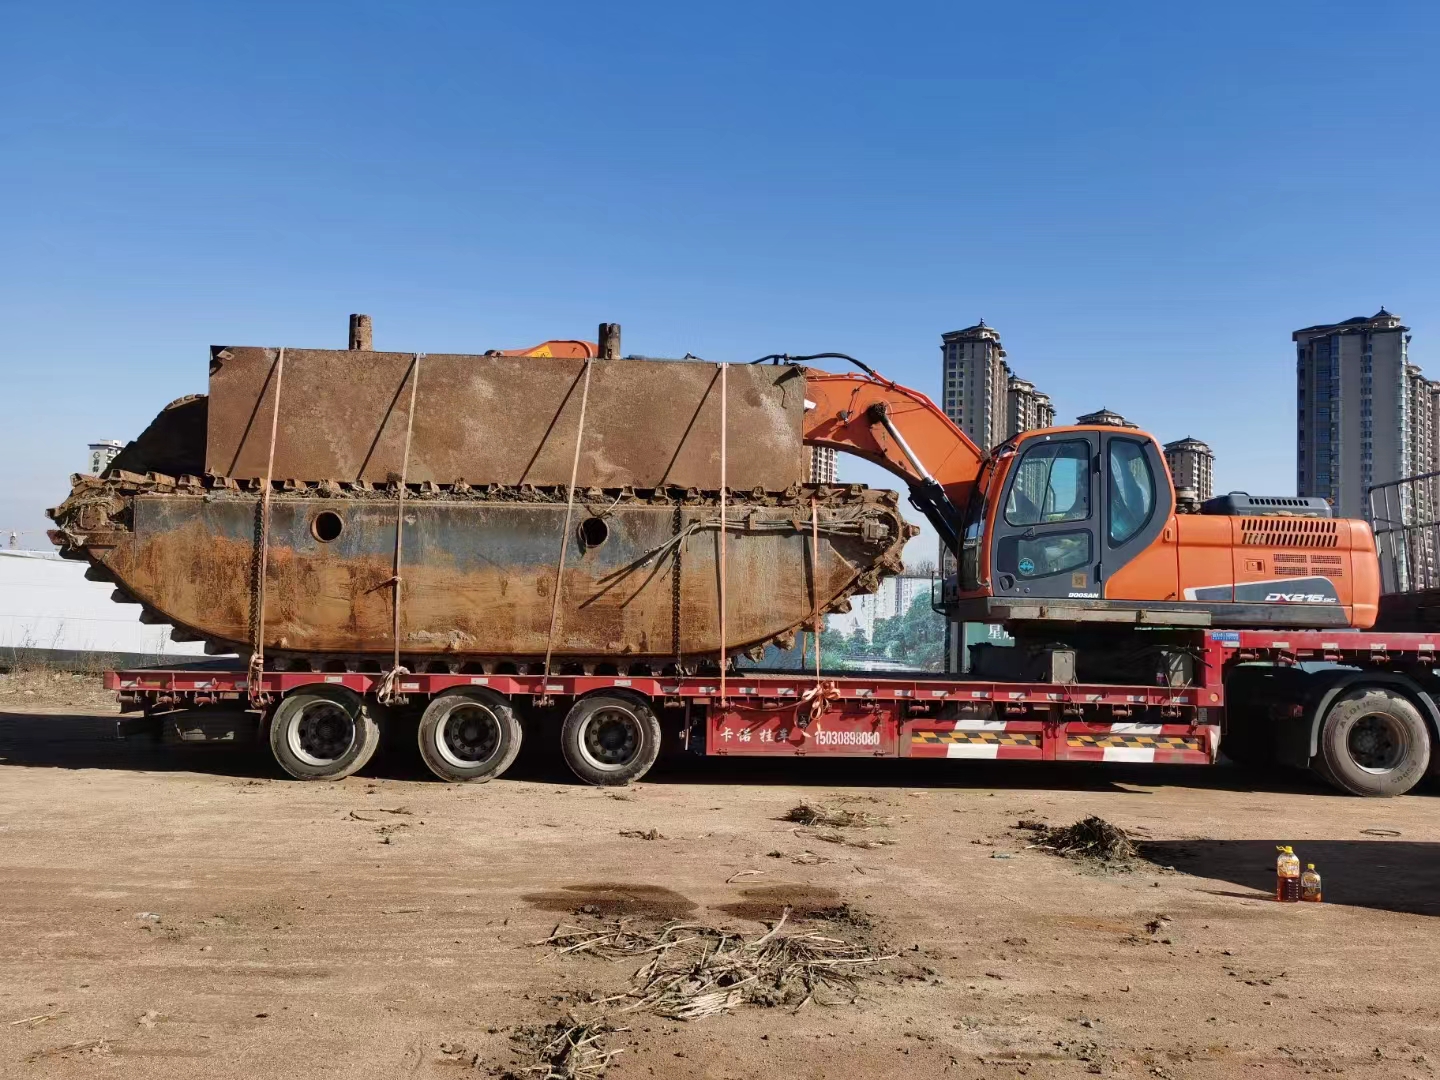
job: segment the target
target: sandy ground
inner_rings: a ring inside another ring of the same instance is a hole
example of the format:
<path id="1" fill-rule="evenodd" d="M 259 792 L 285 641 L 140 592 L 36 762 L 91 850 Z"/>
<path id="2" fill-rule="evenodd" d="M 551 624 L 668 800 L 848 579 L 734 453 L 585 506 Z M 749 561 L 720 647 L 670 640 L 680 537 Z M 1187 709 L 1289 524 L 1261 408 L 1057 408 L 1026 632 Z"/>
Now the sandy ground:
<path id="1" fill-rule="evenodd" d="M 0 1077 L 460 1077 L 523 1067 L 510 1035 L 624 990 L 635 963 L 566 956 L 533 944 L 560 922 L 681 916 L 760 931 L 788 903 L 829 932 L 899 952 L 852 1006 L 757 1009 L 686 1023 L 632 1014 L 609 1077 L 1185 1077 L 1276 1076 L 1433 1077 L 1440 1066 L 1440 828 L 1435 791 L 1385 802 L 1338 797 L 1300 777 L 1261 780 L 1232 769 L 1036 766 L 972 763 L 671 761 L 623 793 L 575 785 L 544 753 L 524 756 L 508 778 L 480 787 L 426 780 L 415 755 L 394 747 L 362 776 L 334 784 L 282 780 L 260 754 L 240 748 L 113 742 L 113 713 L 64 704 L 73 694 L 10 694 L 0 705 Z M 1033 849 L 1013 826 L 1022 816 L 1064 825 L 1095 812 L 1143 839 L 1148 859 L 1129 872 L 1100 871 Z M 801 799 L 843 805 L 892 819 L 866 835 L 895 841 L 875 849 L 837 845 L 779 818 Z M 1275 843 L 1288 842 L 1325 874 L 1325 905 L 1278 905 L 1269 900 Z"/>

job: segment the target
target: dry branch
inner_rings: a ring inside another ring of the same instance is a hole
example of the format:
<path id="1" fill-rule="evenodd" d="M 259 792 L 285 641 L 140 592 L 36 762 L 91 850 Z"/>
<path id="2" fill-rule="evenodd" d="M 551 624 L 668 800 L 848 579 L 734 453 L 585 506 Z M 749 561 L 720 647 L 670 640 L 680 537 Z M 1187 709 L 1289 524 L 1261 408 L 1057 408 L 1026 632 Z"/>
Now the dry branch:
<path id="1" fill-rule="evenodd" d="M 846 809 L 815 804 L 801 803 L 785 813 L 781 819 L 811 826 L 825 826 L 839 828 L 853 827 L 864 828 L 888 825 L 888 820 L 864 811 Z"/>
<path id="2" fill-rule="evenodd" d="M 896 957 L 876 955 L 848 942 L 813 931 L 788 930 L 788 907 L 775 927 L 752 941 L 737 932 L 704 924 L 675 922 L 653 931 L 631 929 L 623 920 L 603 929 L 560 926 L 543 943 L 570 953 L 586 953 L 609 959 L 649 956 L 632 978 L 628 1011 L 644 1010 L 673 1019 L 690 1020 L 729 1011 L 742 1005 L 801 1007 L 811 1001 L 829 1005 L 856 999 L 864 968 Z"/>
<path id="3" fill-rule="evenodd" d="M 1055 827 L 1040 822 L 1023 820 L 1017 823 L 1018 828 L 1034 833 L 1036 845 L 1068 857 L 1110 863 L 1124 863 L 1135 859 L 1138 853 L 1128 834 L 1118 827 L 1098 817 L 1092 815 L 1066 827 Z"/>

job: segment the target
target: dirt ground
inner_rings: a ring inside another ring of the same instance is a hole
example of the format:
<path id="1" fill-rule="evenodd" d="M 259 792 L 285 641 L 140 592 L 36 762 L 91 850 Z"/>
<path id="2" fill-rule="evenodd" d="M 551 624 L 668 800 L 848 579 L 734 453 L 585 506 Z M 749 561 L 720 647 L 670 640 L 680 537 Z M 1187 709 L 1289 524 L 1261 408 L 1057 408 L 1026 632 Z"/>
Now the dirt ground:
<path id="1" fill-rule="evenodd" d="M 617 914 L 644 923 L 676 916 L 762 932 L 788 904 L 798 925 L 896 952 L 853 1004 L 760 1009 L 680 1023 L 636 1012 L 617 1021 L 609 1077 L 719 1078 L 1433 1076 L 1440 1065 L 1440 827 L 1435 790 L 1387 802 L 1339 797 L 1301 777 L 1259 778 L 1236 770 L 982 763 L 667 761 L 636 787 L 614 792 L 577 785 L 546 753 L 525 754 L 509 776 L 486 786 L 447 785 L 427 779 L 415 754 L 394 746 L 363 775 L 336 784 L 286 781 L 253 749 L 113 741 L 113 718 L 89 683 L 0 688 L 0 1077 L 437 1077 L 531 1075 L 510 1036 L 623 992 L 638 963 L 562 955 L 537 943 L 560 922 L 598 926 Z M 1131 832 L 1147 857 L 1127 871 L 1102 870 L 1031 848 L 1019 818 L 1066 824 L 1095 813 Z M 1326 904 L 1280 906 L 1269 900 L 1277 842 L 1290 843 L 1325 874 Z M 868 812 L 890 824 L 837 832 L 849 845 L 780 818 L 803 799 Z"/>

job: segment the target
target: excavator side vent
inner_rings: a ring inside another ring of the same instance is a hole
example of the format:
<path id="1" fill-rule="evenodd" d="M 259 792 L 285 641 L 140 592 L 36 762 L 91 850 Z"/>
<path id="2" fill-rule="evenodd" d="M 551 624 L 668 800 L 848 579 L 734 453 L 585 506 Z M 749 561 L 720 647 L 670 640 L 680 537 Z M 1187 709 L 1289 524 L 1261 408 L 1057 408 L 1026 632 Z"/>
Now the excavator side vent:
<path id="1" fill-rule="evenodd" d="M 1337 528 L 1338 522 L 1331 519 L 1274 517 L 1259 518 L 1244 518 L 1241 522 L 1242 543 L 1246 545 L 1276 547 L 1334 548 L 1338 543 Z"/>

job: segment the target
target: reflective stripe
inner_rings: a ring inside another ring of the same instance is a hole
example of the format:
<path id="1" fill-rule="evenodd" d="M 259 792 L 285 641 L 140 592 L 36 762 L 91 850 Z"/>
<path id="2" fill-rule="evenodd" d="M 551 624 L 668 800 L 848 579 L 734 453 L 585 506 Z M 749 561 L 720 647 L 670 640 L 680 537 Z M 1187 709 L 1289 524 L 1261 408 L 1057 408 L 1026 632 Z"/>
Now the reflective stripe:
<path id="1" fill-rule="evenodd" d="M 961 743 L 950 743 L 947 748 L 946 758 L 996 759 L 1000 748 L 999 744 Z"/>
<path id="2" fill-rule="evenodd" d="M 1142 762 L 1149 763 L 1154 761 L 1156 750 L 1152 747 L 1148 748 L 1134 747 L 1106 747 L 1103 760 L 1122 762 Z"/>

